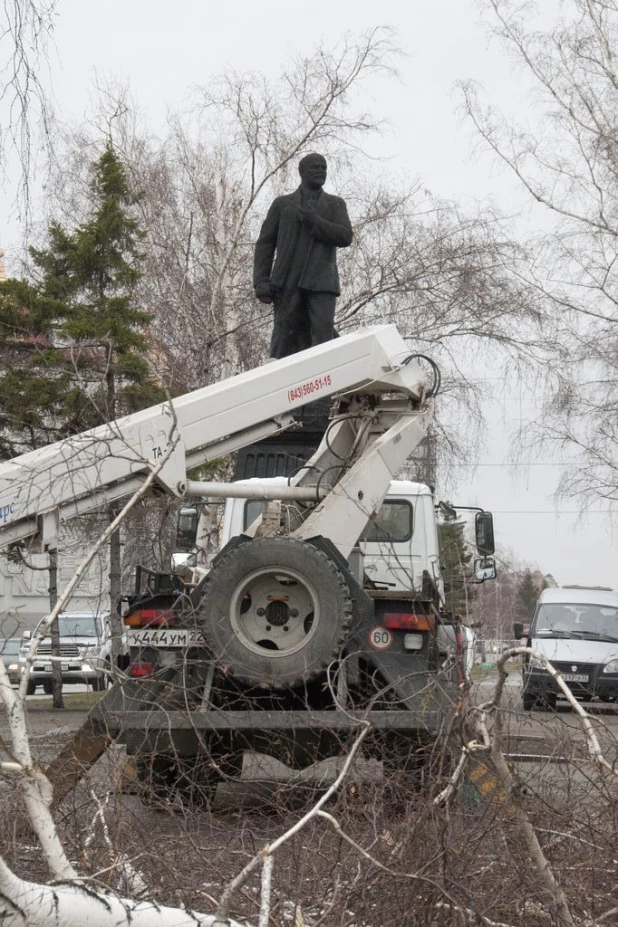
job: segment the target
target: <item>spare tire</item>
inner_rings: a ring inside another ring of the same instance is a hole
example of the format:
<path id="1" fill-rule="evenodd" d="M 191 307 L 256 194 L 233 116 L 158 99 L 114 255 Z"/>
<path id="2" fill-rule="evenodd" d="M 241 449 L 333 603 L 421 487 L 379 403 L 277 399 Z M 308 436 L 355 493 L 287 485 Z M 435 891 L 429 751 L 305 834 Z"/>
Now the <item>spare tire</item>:
<path id="1" fill-rule="evenodd" d="M 337 566 L 320 550 L 308 543 L 290 538 L 265 537 L 247 541 L 223 554 L 209 574 L 197 613 L 197 619 L 211 652 L 223 671 L 249 685 L 272 688 L 293 687 L 314 678 L 337 656 L 348 635 L 352 611 L 349 589 Z"/>

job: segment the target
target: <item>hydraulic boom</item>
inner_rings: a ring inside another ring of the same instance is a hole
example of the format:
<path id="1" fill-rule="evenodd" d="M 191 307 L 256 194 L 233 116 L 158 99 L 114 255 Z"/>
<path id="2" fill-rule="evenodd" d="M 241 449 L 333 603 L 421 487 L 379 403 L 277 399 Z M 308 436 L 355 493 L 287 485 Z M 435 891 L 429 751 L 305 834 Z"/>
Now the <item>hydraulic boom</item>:
<path id="1" fill-rule="evenodd" d="M 428 418 L 424 400 L 430 388 L 427 377 L 394 326 L 380 326 L 352 334 L 266 365 L 15 458 L 0 466 L 0 548 L 24 538 L 35 538 L 41 546 L 55 547 L 58 521 L 93 510 L 136 491 L 153 468 L 157 468 L 156 481 L 166 492 L 181 497 L 186 491 L 186 469 L 230 453 L 294 425 L 294 409 L 335 394 L 349 396 L 351 403 L 369 405 L 382 394 L 396 394 L 400 401 L 387 439 L 383 421 L 376 436 L 371 414 L 362 440 L 365 445 L 374 433 L 372 464 L 380 487 L 387 485 L 384 467 L 397 470 L 424 432 Z M 376 500 L 368 497 L 353 473 L 343 476 L 340 497 L 353 495 L 359 505 L 352 515 L 361 527 Z M 337 462 L 337 445 L 347 426 L 339 422 L 326 451 Z M 322 491 L 342 476 L 341 467 L 322 462 L 331 475 L 321 486 Z M 346 524 L 341 531 L 340 549 L 344 551 L 350 537 L 359 535 Z M 317 530 L 317 525 L 306 521 L 299 538 Z M 300 487 L 312 478 L 308 470 L 295 481 Z M 322 503 L 334 506 L 336 499 Z"/>

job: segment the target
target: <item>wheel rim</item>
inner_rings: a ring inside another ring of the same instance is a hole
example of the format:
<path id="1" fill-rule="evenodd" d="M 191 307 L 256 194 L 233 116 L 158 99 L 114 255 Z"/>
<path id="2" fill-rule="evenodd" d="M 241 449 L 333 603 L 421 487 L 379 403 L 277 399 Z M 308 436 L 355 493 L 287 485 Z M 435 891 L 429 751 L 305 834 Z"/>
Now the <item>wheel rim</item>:
<path id="1" fill-rule="evenodd" d="M 317 591 L 300 573 L 288 568 L 255 570 L 237 586 L 232 595 L 230 605 L 230 617 L 233 631 L 243 646 L 253 653 L 276 658 L 291 655 L 304 648 L 316 634 L 320 619 L 320 613 Z"/>

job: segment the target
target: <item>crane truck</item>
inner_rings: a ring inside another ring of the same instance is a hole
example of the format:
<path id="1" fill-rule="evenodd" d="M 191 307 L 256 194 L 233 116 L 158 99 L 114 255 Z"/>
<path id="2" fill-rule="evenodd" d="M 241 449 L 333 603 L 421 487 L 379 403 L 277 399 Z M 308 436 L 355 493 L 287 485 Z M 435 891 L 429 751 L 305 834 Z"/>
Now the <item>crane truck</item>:
<path id="1" fill-rule="evenodd" d="M 60 521 L 96 509 L 136 491 L 150 475 L 153 486 L 180 499 L 226 498 L 231 524 L 222 547 L 207 571 L 184 560 L 171 572 L 137 567 L 135 589 L 123 599 L 122 614 L 131 655 L 126 669 L 92 711 L 84 728 L 48 770 L 60 798 L 112 740 L 119 740 L 136 759 L 137 774 L 153 795 L 208 803 L 220 779 L 240 775 L 245 751 L 268 754 L 299 770 L 341 752 L 359 725 L 371 725 L 364 752 L 400 769 L 417 767 L 456 704 L 462 680 L 460 630 L 457 619 L 444 613 L 434 500 L 430 489 L 414 483 L 396 512 L 398 489 L 393 480 L 427 431 L 440 376 L 433 362 L 413 352 L 394 326 L 376 326 L 301 352 L 0 464 L 0 547 L 25 539 L 42 550 L 56 546 Z M 319 448 L 297 472 L 285 479 L 218 483 L 190 480 L 186 474 L 194 467 L 296 426 L 299 408 L 328 398 L 333 411 Z M 479 581 L 494 576 L 492 514 L 476 512 L 477 574 Z M 395 563 L 405 542 L 409 558 L 388 575 L 375 577 L 364 566 L 368 525 L 373 527 L 373 542 L 388 548 Z M 384 528 L 390 516 L 403 519 L 392 536 Z"/>

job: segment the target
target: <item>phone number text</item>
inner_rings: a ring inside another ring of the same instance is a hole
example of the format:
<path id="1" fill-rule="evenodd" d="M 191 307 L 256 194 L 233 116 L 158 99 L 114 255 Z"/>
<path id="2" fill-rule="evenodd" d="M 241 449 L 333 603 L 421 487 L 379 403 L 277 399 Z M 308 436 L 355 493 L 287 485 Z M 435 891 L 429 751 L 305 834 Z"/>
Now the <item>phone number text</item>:
<path id="1" fill-rule="evenodd" d="M 300 400 L 314 393 L 331 386 L 332 384 L 332 379 L 330 374 L 319 377 L 289 389 L 288 392 L 288 399 L 290 403 Z"/>

